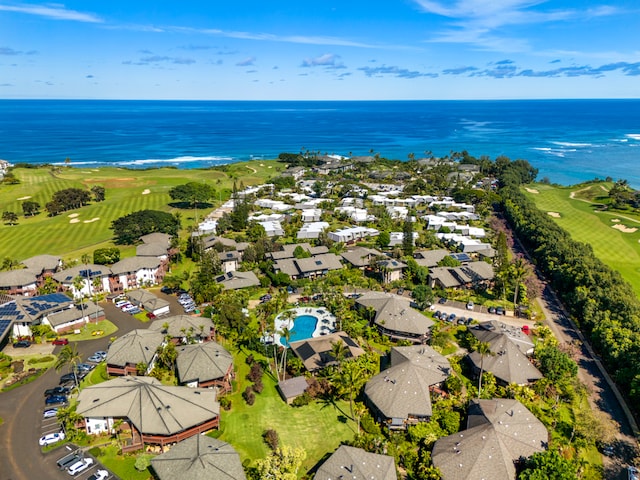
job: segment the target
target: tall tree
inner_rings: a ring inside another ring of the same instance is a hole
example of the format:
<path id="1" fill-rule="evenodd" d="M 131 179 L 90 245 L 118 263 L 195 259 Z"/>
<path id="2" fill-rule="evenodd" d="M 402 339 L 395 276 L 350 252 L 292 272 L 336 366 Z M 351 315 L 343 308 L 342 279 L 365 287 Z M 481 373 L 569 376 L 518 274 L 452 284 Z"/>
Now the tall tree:
<path id="1" fill-rule="evenodd" d="M 62 368 L 67 367 L 73 372 L 76 386 L 78 385 L 77 372 L 77 365 L 82 362 L 82 358 L 78 352 L 76 343 L 64 345 L 58 354 L 57 362 L 54 365 L 55 372 L 59 372 Z"/>
<path id="2" fill-rule="evenodd" d="M 478 398 L 482 397 L 481 396 L 482 382 L 482 378 L 484 371 L 484 360 L 486 356 L 492 356 L 495 354 L 491 351 L 489 342 L 479 342 L 476 346 L 476 351 L 480 354 L 481 358 L 481 364 L 479 377 L 478 390 Z"/>
<path id="3" fill-rule="evenodd" d="M 18 215 L 14 212 L 8 211 L 4 211 L 2 214 L 2 220 L 5 224 L 12 225 L 16 225 L 18 222 Z"/>
<path id="4" fill-rule="evenodd" d="M 514 309 L 517 308 L 517 304 L 520 285 L 529 274 L 528 266 L 526 262 L 523 258 L 518 257 L 514 260 L 510 266 L 510 274 L 511 280 L 513 284 L 514 290 L 514 295 L 513 299 Z"/>
<path id="5" fill-rule="evenodd" d="M 414 242 L 413 233 L 414 231 L 412 219 L 412 212 L 410 211 L 405 219 L 403 224 L 403 228 L 402 249 L 405 256 L 412 256 L 414 249 Z"/>
<path id="6" fill-rule="evenodd" d="M 31 216 L 35 215 L 39 212 L 40 208 L 40 204 L 37 202 L 29 200 L 27 200 L 22 203 L 22 209 L 25 217 L 27 216 Z"/>

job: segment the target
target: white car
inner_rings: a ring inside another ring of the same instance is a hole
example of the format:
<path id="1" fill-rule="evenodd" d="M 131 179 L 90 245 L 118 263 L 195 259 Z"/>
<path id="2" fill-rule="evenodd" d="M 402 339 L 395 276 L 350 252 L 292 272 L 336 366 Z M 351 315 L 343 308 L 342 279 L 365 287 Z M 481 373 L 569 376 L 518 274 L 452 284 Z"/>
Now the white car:
<path id="1" fill-rule="evenodd" d="M 106 470 L 97 470 L 97 471 L 87 478 L 87 480 L 106 480 L 109 476 L 109 472 Z"/>
<path id="2" fill-rule="evenodd" d="M 46 410 L 43 413 L 43 418 L 46 419 L 51 418 L 55 418 L 57 415 L 58 410 L 57 408 L 54 408 Z"/>
<path id="3" fill-rule="evenodd" d="M 73 464 L 68 468 L 67 473 L 72 476 L 74 476 L 90 467 L 95 461 L 91 458 L 85 458 Z"/>
<path id="4" fill-rule="evenodd" d="M 55 433 L 47 434 L 39 439 L 39 445 L 41 446 L 45 446 L 50 445 L 56 443 L 65 439 L 65 435 L 64 432 L 57 432 Z"/>

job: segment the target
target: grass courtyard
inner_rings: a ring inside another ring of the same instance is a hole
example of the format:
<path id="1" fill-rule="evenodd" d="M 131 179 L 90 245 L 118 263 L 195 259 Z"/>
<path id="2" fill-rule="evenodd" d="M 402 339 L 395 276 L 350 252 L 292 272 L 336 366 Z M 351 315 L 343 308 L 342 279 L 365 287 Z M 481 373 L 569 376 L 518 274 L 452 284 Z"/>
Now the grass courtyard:
<path id="1" fill-rule="evenodd" d="M 597 257 L 614 270 L 618 271 L 632 286 L 636 294 L 640 295 L 640 216 L 634 213 L 603 209 L 603 204 L 608 203 L 607 194 L 611 184 L 599 183 L 597 184 L 565 187 L 537 184 L 532 188 L 526 189 L 525 193 L 541 211 L 546 212 L 576 240 L 591 245 Z"/>
<path id="2" fill-rule="evenodd" d="M 345 401 L 339 401 L 334 404 L 313 402 L 304 407 L 293 407 L 286 404 L 279 395 L 276 389 L 276 381 L 266 372 L 263 378 L 264 390 L 256 396 L 255 404 L 249 407 L 241 396 L 242 390 L 251 383 L 245 378 L 249 370 L 244 352 L 233 351 L 237 385 L 235 391 L 230 397 L 232 404 L 231 411 L 221 411 L 221 430 L 215 436 L 231 444 L 239 453 L 243 461 L 264 458 L 270 450 L 261 437 L 266 429 L 274 429 L 278 433 L 281 445 L 302 447 L 306 450 L 307 456 L 300 473 L 301 474 L 313 467 L 317 461 L 335 450 L 342 441 L 353 439 L 356 429 L 355 423 L 349 419 L 349 404 Z"/>

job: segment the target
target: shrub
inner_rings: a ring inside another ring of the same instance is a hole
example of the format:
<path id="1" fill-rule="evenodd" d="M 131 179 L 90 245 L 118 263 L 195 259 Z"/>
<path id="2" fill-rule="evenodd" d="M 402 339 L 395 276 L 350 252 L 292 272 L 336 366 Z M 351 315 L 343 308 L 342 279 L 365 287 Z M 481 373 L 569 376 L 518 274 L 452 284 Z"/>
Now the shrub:
<path id="1" fill-rule="evenodd" d="M 242 394 L 242 396 L 246 403 L 250 406 L 252 406 L 255 402 L 255 395 L 251 387 L 246 387 L 246 388 Z"/>
<path id="2" fill-rule="evenodd" d="M 376 435 L 380 435 L 381 431 L 379 426 L 372 417 L 369 413 L 365 413 L 360 420 L 360 425 L 363 431 L 369 434 Z"/>
<path id="3" fill-rule="evenodd" d="M 143 471 L 147 470 L 148 468 L 151 464 L 151 460 L 152 456 L 150 455 L 142 454 L 138 456 L 134 465 L 136 469 L 137 470 L 142 472 Z"/>
<path id="4" fill-rule="evenodd" d="M 270 448 L 274 451 L 278 448 L 279 444 L 279 436 L 278 434 L 275 430 L 271 429 L 267 429 L 263 434 L 263 438 L 264 440 Z"/>
<path id="5" fill-rule="evenodd" d="M 221 407 L 222 408 L 227 411 L 231 409 L 232 404 L 231 400 L 227 397 L 223 397 L 219 398 L 219 403 Z"/>
<path id="6" fill-rule="evenodd" d="M 254 358 L 253 354 L 250 354 L 246 359 L 245 361 L 247 365 L 252 365 L 254 362 Z"/>
<path id="7" fill-rule="evenodd" d="M 256 383 L 261 380 L 264 372 L 262 366 L 258 363 L 256 362 L 251 365 L 251 367 L 250 371 L 247 375 L 247 379 L 252 382 Z"/>
<path id="8" fill-rule="evenodd" d="M 261 379 L 258 380 L 258 381 L 253 384 L 252 389 L 254 392 L 260 394 L 263 390 L 264 386 Z"/>
<path id="9" fill-rule="evenodd" d="M 310 395 L 306 392 L 303 393 L 303 394 L 299 396 L 294 399 L 291 405 L 295 407 L 300 407 L 308 405 L 311 401 L 312 399 Z"/>
<path id="10" fill-rule="evenodd" d="M 102 456 L 103 452 L 101 448 L 96 446 L 88 450 L 88 453 L 93 456 L 96 457 Z"/>

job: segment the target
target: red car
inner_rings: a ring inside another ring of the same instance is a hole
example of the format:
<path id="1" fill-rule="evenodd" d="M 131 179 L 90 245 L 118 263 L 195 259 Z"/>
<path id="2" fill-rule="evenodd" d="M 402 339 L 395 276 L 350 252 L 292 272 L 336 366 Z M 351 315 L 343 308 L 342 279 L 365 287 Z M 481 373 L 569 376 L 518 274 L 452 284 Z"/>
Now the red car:
<path id="1" fill-rule="evenodd" d="M 52 341 L 53 346 L 54 345 L 67 345 L 69 342 L 70 341 L 66 338 L 57 338 Z"/>

